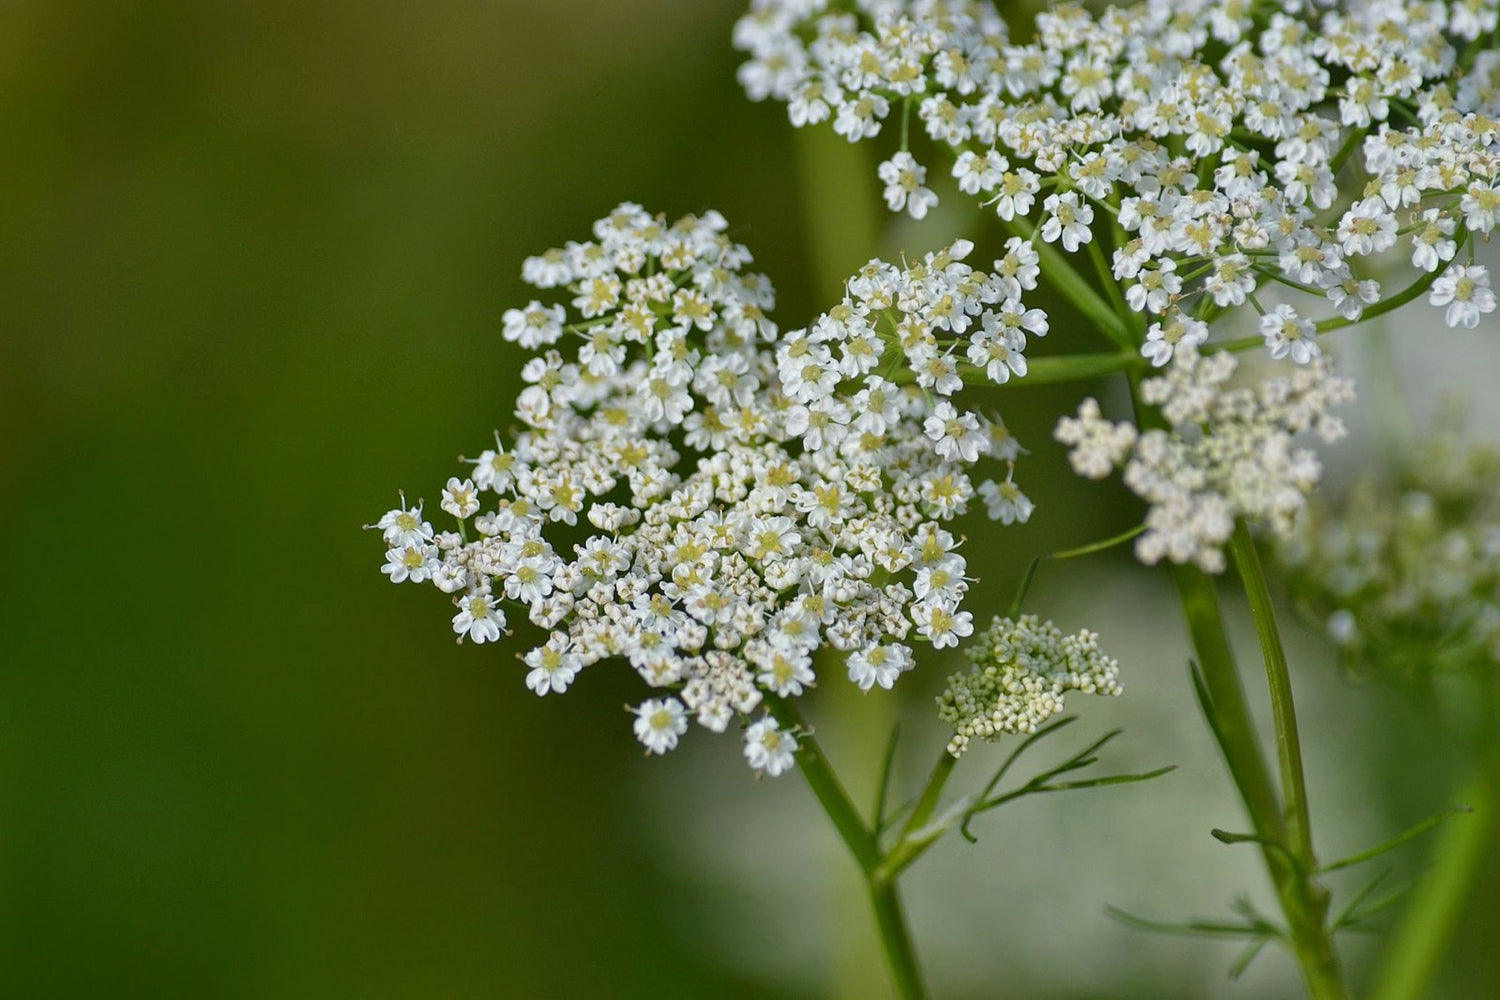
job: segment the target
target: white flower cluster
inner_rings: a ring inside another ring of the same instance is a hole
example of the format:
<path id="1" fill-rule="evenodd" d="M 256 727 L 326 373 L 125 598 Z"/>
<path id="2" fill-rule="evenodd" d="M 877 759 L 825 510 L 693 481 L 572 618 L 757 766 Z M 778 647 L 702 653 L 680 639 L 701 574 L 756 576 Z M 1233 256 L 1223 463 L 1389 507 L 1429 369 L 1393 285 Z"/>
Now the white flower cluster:
<path id="1" fill-rule="evenodd" d="M 1206 356 L 1180 350 L 1165 374 L 1141 383 L 1142 401 L 1160 407 L 1170 429 L 1153 428 L 1139 434 L 1130 423 L 1112 423 L 1103 417 L 1095 400 L 1086 400 L 1076 418 L 1066 416 L 1058 424 L 1054 437 L 1073 448 L 1069 457 L 1076 472 L 1091 478 L 1102 478 L 1123 463 L 1125 484 L 1150 505 L 1135 551 L 1143 562 L 1193 563 L 1213 574 L 1225 569 L 1223 549 L 1238 517 L 1264 523 L 1277 535 L 1288 535 L 1321 475 L 1321 465 L 1313 451 L 1296 445 L 1293 435 L 1310 430 L 1330 444 L 1345 435 L 1343 423 L 1328 411 L 1354 398 L 1352 380 L 1335 375 L 1327 358 L 1262 383 L 1257 391 L 1227 386 L 1237 362 L 1227 351 Z"/>
<path id="2" fill-rule="evenodd" d="M 720 733 L 738 718 L 747 723 L 745 754 L 752 768 L 775 775 L 789 767 L 797 742 L 768 716 L 749 722 L 767 692 L 790 698 L 815 683 L 814 654 L 825 645 L 843 653 L 850 678 L 862 688 L 889 687 L 912 665 L 912 641 L 950 647 L 972 632 L 972 616 L 960 607 L 969 584 L 957 540 L 943 524 L 965 511 L 976 492 L 967 468 L 987 453 L 1013 459 L 1018 447 L 997 439 L 987 422 L 875 375 L 886 341 L 861 325 L 882 295 L 912 341 L 909 358 L 933 327 L 962 332 L 980 311 L 956 287 L 978 282 L 938 255 L 919 274 L 873 264 L 850 283 L 854 299 L 784 341 L 766 315 L 774 296 L 766 280 L 740 270 L 751 258 L 714 213 L 669 224 L 628 203 L 594 225 L 594 238 L 526 260 L 522 275 L 536 288 L 564 290 L 564 303 L 533 302 L 504 316 L 504 337 L 538 354 L 524 365 L 515 416 L 525 427 L 510 446 L 482 452 L 467 479 L 450 479 L 440 506 L 458 521 L 457 532 L 435 532 L 419 504 L 391 510 L 378 523 L 389 549 L 385 570 L 394 581 L 431 582 L 455 599 L 454 631 L 476 643 L 499 639 L 511 606 L 551 634 L 525 657 L 528 685 L 539 694 L 565 691 L 582 669 L 605 659 L 626 662 L 659 694 L 635 708 L 634 732 L 650 753 L 665 753 L 685 734 L 689 717 Z M 1031 506 L 1006 479 L 997 517 L 1022 521 Z"/>
<path id="3" fill-rule="evenodd" d="M 1097 635 L 1086 630 L 1067 636 L 1051 622 L 1029 615 L 1017 619 L 998 618 L 965 652 L 975 665 L 970 671 L 953 675 L 938 700 L 938 716 L 956 732 L 946 748 L 955 757 L 961 756 L 972 739 L 994 740 L 1003 734 L 1034 733 L 1046 721 L 1063 710 L 1066 691 L 1115 696 L 1123 692 L 1118 680 L 1118 662 L 1100 651 Z"/>
<path id="4" fill-rule="evenodd" d="M 962 355 L 997 383 L 1027 373 L 1024 351 L 1028 334 L 1044 336 L 1048 329 L 1044 313 L 1021 303 L 1021 292 L 1035 287 L 1038 270 L 1035 254 L 1017 240 L 990 275 L 963 263 L 973 245 L 963 239 L 902 269 L 877 259 L 867 263 L 847 284 L 844 299 L 807 329 L 788 333 L 775 356 L 782 389 L 795 404 L 789 415 L 788 427 L 814 449 L 843 442 L 849 436 L 882 435 L 899 421 L 904 383 L 915 383 L 932 403 L 921 425 L 939 459 L 972 463 L 987 454 L 1010 464 L 1005 482 L 981 482 L 976 490 L 986 501 L 991 517 L 1007 524 L 1027 521 L 1033 505 L 1013 482 L 1014 461 L 1022 450 L 1000 420 L 957 408 L 952 397 L 964 384 L 957 359 Z M 957 479 L 931 486 L 929 502 L 958 509 L 969 500 L 970 488 Z"/>
<path id="5" fill-rule="evenodd" d="M 1368 475 L 1336 506 L 1313 503 L 1294 535 L 1278 544 L 1278 557 L 1286 570 L 1298 607 L 1312 613 L 1329 634 L 1355 660 L 1393 675 L 1419 678 L 1444 669 L 1493 670 L 1500 661 L 1500 451 L 1468 442 L 1461 431 L 1462 413 L 1447 414 L 1442 424 L 1403 459 L 1397 476 Z"/>
<path id="6" fill-rule="evenodd" d="M 1262 331 L 1272 355 L 1307 363 L 1317 356 L 1316 325 L 1304 312 L 1331 311 L 1330 321 L 1354 320 L 1381 297 L 1380 284 L 1356 273 L 1357 262 L 1399 250 L 1409 258 L 1417 295 L 1425 283 L 1450 325 L 1472 325 L 1497 306 L 1486 269 L 1471 262 L 1442 275 L 1472 233 L 1491 233 L 1500 217 L 1500 54 L 1489 48 L 1500 0 L 1372 0 L 1350 5 L 1298 0 L 1147 0 L 1094 15 L 1081 4 L 1065 4 L 1036 16 L 1034 38 L 1014 43 L 993 4 L 972 0 L 754 0 L 733 38 L 750 55 L 739 76 L 750 98 L 784 101 L 794 126 L 826 121 L 852 142 L 876 135 L 893 114 L 901 119 L 902 149 L 878 168 L 889 207 L 922 217 L 937 200 L 907 138 L 913 111 L 935 148 L 945 152 L 960 191 L 984 199 L 1007 226 L 1073 253 L 1087 250 L 1139 318 L 1145 357 L 1164 367 L 1178 342 L 1200 345 L 1215 314 L 1250 302 L 1268 280 L 1315 298 L 1304 310 L 1286 304 L 1263 319 Z M 1340 183 L 1341 169 L 1357 150 L 1365 176 Z"/>

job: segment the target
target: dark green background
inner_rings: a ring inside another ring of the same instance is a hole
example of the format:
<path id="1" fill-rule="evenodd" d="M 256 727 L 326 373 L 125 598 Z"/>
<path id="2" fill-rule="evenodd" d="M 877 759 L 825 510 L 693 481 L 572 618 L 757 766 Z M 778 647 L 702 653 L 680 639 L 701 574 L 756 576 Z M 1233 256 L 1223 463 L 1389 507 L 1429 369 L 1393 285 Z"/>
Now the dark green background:
<path id="1" fill-rule="evenodd" d="M 393 504 L 398 485 L 428 496 L 507 419 L 516 364 L 497 337 L 500 312 L 529 298 L 518 277 L 523 256 L 586 234 L 588 223 L 626 198 L 672 215 L 718 207 L 780 289 L 783 323 L 798 324 L 817 312 L 803 216 L 796 149 L 780 108 L 744 102 L 728 37 L 741 3 L 385 1 L 24 2 L 0 4 L 0 996 L 13 997 L 765 996 L 714 960 L 662 872 L 673 827 L 695 821 L 687 809 L 655 816 L 663 833 L 644 834 L 638 788 L 681 773 L 641 758 L 618 706 L 640 695 L 626 677 L 591 676 L 587 691 L 539 701 L 524 690 L 510 650 L 453 645 L 439 596 L 390 586 L 379 573 L 380 540 L 358 529 Z M 1081 539 L 1067 512 L 1103 523 L 1129 515 L 1098 490 L 1080 497 L 1045 444 L 1052 404 L 1018 420 L 1043 447 L 1027 487 L 1062 512 L 1019 543 L 1027 554 Z M 878 248 L 834 240 L 832 252 L 857 265 Z"/>

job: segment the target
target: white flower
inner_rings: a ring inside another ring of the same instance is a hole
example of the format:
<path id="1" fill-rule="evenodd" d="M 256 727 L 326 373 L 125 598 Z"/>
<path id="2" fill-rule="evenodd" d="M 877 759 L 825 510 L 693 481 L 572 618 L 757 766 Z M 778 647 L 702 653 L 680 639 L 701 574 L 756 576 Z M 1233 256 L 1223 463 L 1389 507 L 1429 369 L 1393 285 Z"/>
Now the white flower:
<path id="1" fill-rule="evenodd" d="M 745 735 L 744 754 L 750 767 L 759 772 L 763 772 L 773 777 L 778 776 L 793 766 L 798 743 L 792 732 L 782 731 L 774 717 L 766 716 L 747 728 Z"/>
<path id="2" fill-rule="evenodd" d="M 678 699 L 669 697 L 665 699 L 648 699 L 632 710 L 636 717 L 633 727 L 637 739 L 646 747 L 648 754 L 664 754 L 677 746 L 680 737 L 686 733 L 688 725 L 684 707 Z"/>
<path id="3" fill-rule="evenodd" d="M 566 313 L 561 305 L 547 307 L 534 300 L 524 309 L 511 309 L 504 312 L 502 334 L 507 341 L 517 342 L 524 348 L 530 350 L 556 342 L 562 334 Z"/>
<path id="4" fill-rule="evenodd" d="M 1448 326 L 1474 328 L 1482 315 L 1492 312 L 1496 307 L 1496 295 L 1490 287 L 1490 278 L 1487 268 L 1482 265 L 1456 265 L 1451 267 L 1435 281 L 1431 287 L 1429 301 L 1434 306 L 1446 306 L 1445 319 Z"/>
<path id="5" fill-rule="evenodd" d="M 977 417 L 971 413 L 959 414 L 951 403 L 945 400 L 935 407 L 932 415 L 925 418 L 924 429 L 926 436 L 934 442 L 934 447 L 940 457 L 950 460 L 960 460 L 971 463 L 977 461 L 981 452 L 989 450 L 989 438 L 981 426 Z"/>
<path id="6" fill-rule="evenodd" d="M 1311 321 L 1299 316 L 1292 306 L 1282 303 L 1260 318 L 1260 331 L 1264 336 L 1272 358 L 1278 360 L 1289 356 L 1298 364 L 1306 364 L 1320 355 L 1321 351 L 1316 341 L 1316 327 Z"/>
<path id="7" fill-rule="evenodd" d="M 900 644 L 877 644 L 867 648 L 856 650 L 849 655 L 847 663 L 849 679 L 858 685 L 863 692 L 877 685 L 885 689 L 891 689 L 900 674 L 912 668 L 911 650 Z"/>
<path id="8" fill-rule="evenodd" d="M 409 580 L 415 583 L 421 583 L 427 580 L 438 567 L 435 547 L 418 544 L 389 550 L 386 563 L 382 568 L 382 573 L 388 575 L 393 583 L 401 583 Z"/>
<path id="9" fill-rule="evenodd" d="M 1193 350 L 1205 343 L 1208 335 L 1208 324 L 1179 312 L 1173 312 L 1162 322 L 1155 323 L 1148 329 L 1146 342 L 1141 346 L 1141 353 L 1156 367 L 1166 367 L 1179 345 Z"/>
<path id="10" fill-rule="evenodd" d="M 1054 194 L 1048 196 L 1044 203 L 1047 218 L 1041 229 L 1042 240 L 1051 243 L 1061 241 L 1063 248 L 1070 253 L 1076 251 L 1081 245 L 1090 241 L 1092 236 L 1089 226 L 1094 217 L 1093 208 L 1072 191 L 1062 195 Z"/>
<path id="11" fill-rule="evenodd" d="M 452 619 L 453 630 L 462 638 L 466 635 L 477 644 L 499 640 L 506 623 L 505 616 L 488 595 L 472 594 L 458 600 L 459 612 Z"/>
<path id="12" fill-rule="evenodd" d="M 876 135 L 880 131 L 882 119 L 889 113 L 889 103 L 883 96 L 862 90 L 853 100 L 845 99 L 839 103 L 833 128 L 836 132 L 853 142 Z"/>
<path id="13" fill-rule="evenodd" d="M 420 545 L 433 539 L 433 530 L 432 525 L 422 519 L 422 511 L 420 503 L 410 508 L 405 507 L 403 498 L 403 506 L 392 510 L 383 515 L 374 527 L 381 529 L 386 544 L 394 549 Z"/>
<path id="14" fill-rule="evenodd" d="M 912 609 L 913 620 L 917 623 L 919 632 L 930 640 L 935 649 L 940 649 L 957 645 L 960 638 L 973 634 L 972 613 L 965 611 L 955 611 L 952 605 L 941 600 L 916 603 Z"/>
<path id="15" fill-rule="evenodd" d="M 524 658 L 524 662 L 531 668 L 526 677 L 526 686 L 540 696 L 552 692 L 563 693 L 572 682 L 583 665 L 579 654 L 569 651 L 570 642 L 566 636 L 554 636 L 546 644 L 531 651 Z"/>
<path id="16" fill-rule="evenodd" d="M 900 211 L 904 208 L 914 219 L 921 219 L 938 200 L 937 195 L 925 186 L 926 168 L 916 162 L 909 152 L 899 152 L 879 166 L 878 175 L 885 184 L 884 197 L 891 211 Z"/>
<path id="17" fill-rule="evenodd" d="M 1413 235 L 1412 265 L 1428 273 L 1438 270 L 1444 263 L 1452 260 L 1457 250 L 1457 243 L 1451 237 L 1456 229 L 1456 221 L 1442 214 L 1438 209 L 1431 209 L 1422 213 L 1420 226 Z"/>
<path id="18" fill-rule="evenodd" d="M 405 500 L 378 525 L 387 538 L 384 572 L 396 581 L 429 582 L 455 599 L 454 632 L 480 643 L 499 640 L 510 605 L 550 637 L 525 655 L 527 685 L 539 694 L 564 692 L 582 670 L 604 659 L 625 661 L 661 699 L 634 712 L 637 734 L 653 753 L 673 747 L 690 719 L 718 733 L 758 709 L 767 693 L 796 698 L 814 683 L 813 654 L 828 645 L 852 657 L 855 685 L 886 685 L 912 662 L 904 644 L 915 627 L 941 648 L 973 631 L 958 540 L 940 525 L 964 512 L 976 491 L 970 468 L 994 455 L 1010 463 L 1022 453 L 1000 420 L 958 407 L 959 362 L 976 341 L 1000 337 L 1015 356 L 1003 362 L 1006 374 L 1024 369 L 1025 334 L 1044 334 L 1048 317 L 1017 298 L 1037 281 L 1037 255 L 1025 243 L 1011 243 L 993 276 L 965 263 L 974 246 L 963 240 L 900 266 L 873 261 L 849 279 L 846 297 L 806 329 L 783 335 L 764 313 L 775 301 L 768 282 L 739 270 L 750 258 L 715 212 L 668 223 L 628 203 L 594 225 L 594 238 L 534 258 L 525 271 L 536 283 L 566 289 L 562 307 L 535 307 L 569 332 L 520 365 L 524 387 L 514 405 L 521 431 L 469 464 L 474 479 L 450 479 L 442 503 L 463 529 L 437 534 Z"/>
<path id="19" fill-rule="evenodd" d="M 979 495 L 985 500 L 988 516 L 993 520 L 998 520 L 1003 524 L 1024 523 L 1029 519 L 1035 508 L 1034 503 L 1008 478 L 1002 482 L 984 481 L 978 488 Z"/>
<path id="20" fill-rule="evenodd" d="M 466 519 L 478 511 L 480 506 L 473 480 L 466 479 L 461 481 L 451 476 L 442 493 L 441 508 L 461 520 Z"/>

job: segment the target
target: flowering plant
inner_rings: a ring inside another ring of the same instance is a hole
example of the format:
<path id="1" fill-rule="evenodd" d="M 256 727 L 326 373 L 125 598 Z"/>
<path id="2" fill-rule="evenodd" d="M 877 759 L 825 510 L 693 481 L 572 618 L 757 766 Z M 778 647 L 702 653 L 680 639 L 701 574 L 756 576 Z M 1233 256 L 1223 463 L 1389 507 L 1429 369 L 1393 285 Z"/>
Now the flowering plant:
<path id="1" fill-rule="evenodd" d="M 1092 396 L 1055 426 L 1079 476 L 1121 478 L 1146 507 L 1137 529 L 1062 557 L 1132 541 L 1141 563 L 1170 565 L 1195 650 L 1194 686 L 1255 829 L 1223 838 L 1258 845 L 1283 917 L 1237 926 L 1254 951 L 1275 937 L 1292 947 L 1312 997 L 1348 996 L 1332 936 L 1355 912 L 1332 919 L 1311 831 L 1291 680 L 1251 528 L 1283 540 L 1298 536 L 1323 469 L 1308 434 L 1334 444 L 1345 432 L 1336 410 L 1354 397 L 1319 338 L 1425 297 L 1450 326 L 1474 327 L 1497 303 L 1473 246 L 1500 219 L 1500 3 L 1375 0 L 1346 9 L 1313 0 L 1144 2 L 1094 15 L 1076 4 L 1051 8 L 1016 38 L 994 5 L 960 0 L 756 0 L 733 32 L 748 97 L 784 102 L 793 126 L 831 125 L 852 143 L 900 135 L 877 171 L 888 209 L 922 219 L 940 203 L 921 153 L 982 209 L 973 231 L 911 261 L 872 261 L 846 280 L 843 297 L 805 327 L 787 330 L 772 319 L 776 295 L 717 212 L 673 221 L 626 202 L 596 223 L 590 238 L 526 259 L 522 275 L 541 297 L 503 315 L 503 338 L 529 354 L 513 414 L 520 427 L 446 483 L 439 505 L 453 527 L 436 531 L 422 503 L 403 502 L 378 521 L 393 582 L 430 583 L 453 599 L 459 641 L 498 642 L 518 614 L 547 634 L 524 658 L 528 688 L 559 695 L 599 665 L 627 664 L 644 686 L 630 725 L 650 755 L 673 751 L 694 723 L 718 734 L 739 726 L 748 766 L 772 777 L 799 766 L 864 872 L 896 985 L 908 997 L 924 990 L 895 889 L 897 876 L 942 835 L 1017 794 L 1140 780 L 1163 772 L 1055 781 L 1092 762 L 1093 747 L 1009 794 L 988 787 L 939 810 L 952 763 L 975 740 L 1054 733 L 1066 691 L 1119 695 L 1119 667 L 1089 631 L 1068 635 L 1015 605 L 985 625 L 967 600 L 974 564 L 951 523 L 973 506 L 1003 525 L 1025 522 L 1035 509 L 1015 479 L 1024 452 L 995 410 L 1013 385 L 1126 377 L 1132 412 L 1111 420 Z M 950 679 L 937 711 L 954 733 L 905 817 L 864 816 L 852 805 L 796 706 L 799 696 L 835 669 L 864 691 L 891 687 L 935 652 L 960 645 L 974 666 Z M 1277 736 L 1274 782 L 1248 712 L 1210 578 L 1233 567 L 1244 585 L 1263 653 Z M 1039 305 L 1043 291 L 1062 296 L 1102 340 L 1098 354 L 1032 354 L 1058 317 Z"/>

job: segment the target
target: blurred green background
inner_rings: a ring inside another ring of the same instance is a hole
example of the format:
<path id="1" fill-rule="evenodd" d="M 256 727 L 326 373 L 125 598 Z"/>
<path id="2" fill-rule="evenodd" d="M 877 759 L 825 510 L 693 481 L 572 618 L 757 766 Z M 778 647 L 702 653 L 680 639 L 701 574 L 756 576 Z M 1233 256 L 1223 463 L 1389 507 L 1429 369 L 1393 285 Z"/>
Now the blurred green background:
<path id="1" fill-rule="evenodd" d="M 668 761 L 643 761 L 619 706 L 640 694 L 625 672 L 597 672 L 565 698 L 533 698 L 509 649 L 453 645 L 442 598 L 386 583 L 378 538 L 358 530 L 394 503 L 397 486 L 427 497 L 508 418 L 516 365 L 497 337 L 500 312 L 531 297 L 518 281 L 523 256 L 586 234 L 589 222 L 626 198 L 671 215 L 717 207 L 778 286 L 783 324 L 804 323 L 821 304 L 803 217 L 841 211 L 798 187 L 798 164 L 821 148 L 793 134 L 778 107 L 748 105 L 736 85 L 729 36 L 740 2 L 431 2 L 24 0 L 0 5 L 0 669 L 0 995 L 8 997 L 727 997 L 879 994 L 860 899 L 839 902 L 836 873 L 821 918 L 837 952 L 778 958 L 804 895 L 770 877 L 726 875 L 751 841 L 824 845 L 810 857 L 769 856 L 779 872 L 842 866 L 796 778 L 756 784 L 726 746 L 698 734 Z M 1046 516 L 1002 543 L 985 594 L 1007 593 L 1023 557 L 1101 535 L 1133 514 L 1107 488 L 1079 487 L 1046 441 L 1052 417 L 1079 394 L 1069 388 L 1005 416 L 1037 453 L 1021 477 Z M 1350 714 L 1341 737 L 1369 771 L 1352 786 L 1385 791 L 1359 820 L 1385 834 L 1441 805 L 1452 766 L 1424 719 Z M 1098 916 L 1102 893 L 1074 887 L 1093 934 L 1120 954 L 1148 953 L 1113 989 L 1060 985 L 1055 996 L 1273 996 L 1284 978 L 1227 990 L 1223 954 L 1185 958 L 1197 945 L 1141 937 Z M 1191 708 L 1158 750 L 1222 785 Z M 1452 980 L 1498 996 L 1492 957 L 1469 945 L 1452 958 Z M 820 253 L 856 265 L 874 253 L 853 214 Z M 1046 912 L 1046 888 L 1024 899 L 979 898 L 1025 923 Z M 1232 804 L 1185 822 L 1185 839 L 1238 820 Z M 919 911 L 919 936 L 941 938 L 940 888 Z M 1002 981 L 976 985 L 947 973 L 952 995 L 1009 996 Z M 1181 649 L 1172 648 L 1159 684 L 1185 699 Z M 1485 941 L 1494 917 L 1475 912 L 1468 937 Z M 1098 846 L 1075 832 L 1057 847 L 1090 853 Z M 1036 970 L 1019 996 L 1052 995 Z M 1061 605 L 1070 588 L 1055 582 L 1040 590 Z M 920 712 L 934 680 L 907 699 Z M 1002 839 L 984 863 L 1005 865 Z M 1201 902 L 1221 907 L 1233 884 Z"/>

